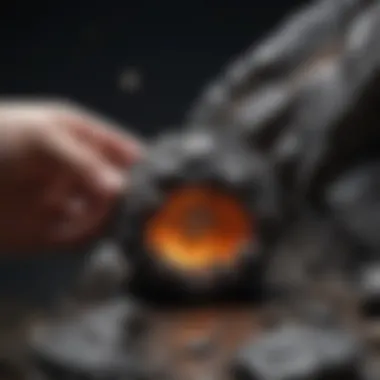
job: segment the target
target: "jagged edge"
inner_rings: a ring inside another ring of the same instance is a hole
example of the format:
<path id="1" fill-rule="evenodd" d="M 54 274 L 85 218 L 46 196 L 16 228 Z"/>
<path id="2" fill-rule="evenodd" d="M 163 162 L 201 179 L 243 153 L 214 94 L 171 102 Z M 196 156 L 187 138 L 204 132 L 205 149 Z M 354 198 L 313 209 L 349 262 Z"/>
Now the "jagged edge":
<path id="1" fill-rule="evenodd" d="M 337 34 L 337 28 L 344 27 L 360 8 L 364 8 L 374 2 L 369 0 L 316 0 L 311 5 L 305 6 L 285 19 L 275 31 L 269 34 L 263 41 L 253 45 L 243 54 L 237 58 L 233 58 L 232 61 L 212 83 L 208 85 L 187 115 L 186 122 L 190 124 L 218 124 L 223 117 L 222 115 L 237 98 L 241 99 L 252 95 L 261 85 L 271 81 L 280 79 L 276 73 L 278 65 L 282 65 L 282 71 L 280 77 L 284 77 L 298 68 L 314 52 Z M 307 49 L 302 42 L 308 40 Z M 302 30 L 302 38 L 300 38 L 300 30 Z"/>

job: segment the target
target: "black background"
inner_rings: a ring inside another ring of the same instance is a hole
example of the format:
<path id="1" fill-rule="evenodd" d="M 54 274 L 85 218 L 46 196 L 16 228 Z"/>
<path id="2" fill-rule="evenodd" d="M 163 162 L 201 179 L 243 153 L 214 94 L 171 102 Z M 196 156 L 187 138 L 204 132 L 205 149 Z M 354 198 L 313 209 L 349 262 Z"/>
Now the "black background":
<path id="1" fill-rule="evenodd" d="M 52 1 L 44 3 L 31 1 L 26 6 L 21 3 L 11 2 L 0 7 L 2 36 L 0 74 L 0 92 L 5 95 L 49 95 L 71 99 L 102 112 L 122 123 L 130 123 L 146 134 L 158 127 L 179 123 L 187 109 L 205 84 L 216 75 L 223 66 L 264 34 L 290 10 L 305 1 L 288 0 L 214 1 L 156 1 L 135 3 L 128 1 L 81 1 L 74 2 Z M 118 84 L 120 75 L 126 67 L 136 67 L 141 71 L 144 81 L 142 91 L 133 95 L 123 92 Z"/>
<path id="2" fill-rule="evenodd" d="M 186 111 L 206 83 L 215 77 L 224 65 L 266 33 L 290 11 L 305 1 L 288 0 L 214 1 L 156 1 L 135 3 L 128 1 L 81 1 L 75 2 L 51 1 L 46 3 L 32 1 L 25 3 L 11 0 L 0 5 L 0 92 L 2 96 L 38 96 L 70 99 L 104 114 L 124 125 L 131 125 L 141 135 L 148 136 L 158 132 L 162 128 L 180 123 Z M 78 267 L 78 258 L 74 255 L 43 260 L 4 260 L 0 266 L 0 294 L 21 293 L 45 298 L 53 295 L 67 283 Z M 144 79 L 141 91 L 130 95 L 119 87 L 120 75 L 126 67 L 137 67 Z"/>

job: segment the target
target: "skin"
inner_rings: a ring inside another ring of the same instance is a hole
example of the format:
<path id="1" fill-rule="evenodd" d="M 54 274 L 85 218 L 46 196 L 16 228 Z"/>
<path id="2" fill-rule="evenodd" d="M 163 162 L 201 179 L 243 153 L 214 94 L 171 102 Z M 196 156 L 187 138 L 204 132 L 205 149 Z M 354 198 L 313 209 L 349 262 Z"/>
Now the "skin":
<path id="1" fill-rule="evenodd" d="M 70 104 L 24 101 L 26 102 L 0 102 L 0 251 L 12 252 L 23 250 L 32 251 L 78 244 L 97 234 L 104 225 L 119 195 L 128 189 L 128 169 L 142 154 L 142 149 L 137 140 L 127 135 L 114 126 L 89 112 Z"/>

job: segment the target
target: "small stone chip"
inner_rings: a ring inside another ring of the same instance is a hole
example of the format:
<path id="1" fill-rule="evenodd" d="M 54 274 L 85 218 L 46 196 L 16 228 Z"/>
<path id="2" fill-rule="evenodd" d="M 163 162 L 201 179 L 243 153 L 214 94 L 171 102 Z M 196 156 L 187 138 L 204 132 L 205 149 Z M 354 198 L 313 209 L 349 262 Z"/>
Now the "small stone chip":
<path id="1" fill-rule="evenodd" d="M 291 325 L 284 325 L 267 334 L 262 340 L 253 342 L 243 349 L 238 356 L 236 362 L 232 367 L 232 373 L 235 380 L 318 380 L 333 380 L 344 376 L 345 380 L 360 380 L 354 369 L 356 357 L 355 341 L 348 335 L 341 331 L 327 330 Z"/>

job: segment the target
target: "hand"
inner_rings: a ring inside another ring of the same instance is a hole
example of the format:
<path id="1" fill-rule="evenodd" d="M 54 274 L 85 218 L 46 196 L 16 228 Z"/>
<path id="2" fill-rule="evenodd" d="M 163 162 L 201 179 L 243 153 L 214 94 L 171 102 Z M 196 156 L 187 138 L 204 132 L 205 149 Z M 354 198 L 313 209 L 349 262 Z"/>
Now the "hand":
<path id="1" fill-rule="evenodd" d="M 141 154 L 141 149 L 137 141 L 98 118 L 73 106 L 38 102 L 0 102 L 0 250 L 30 250 L 59 247 L 63 245 L 78 243 L 93 236 L 101 229 L 119 194 L 124 191 L 127 184 L 127 169 Z"/>

